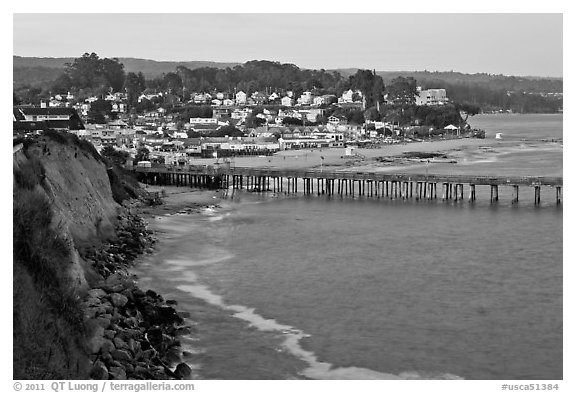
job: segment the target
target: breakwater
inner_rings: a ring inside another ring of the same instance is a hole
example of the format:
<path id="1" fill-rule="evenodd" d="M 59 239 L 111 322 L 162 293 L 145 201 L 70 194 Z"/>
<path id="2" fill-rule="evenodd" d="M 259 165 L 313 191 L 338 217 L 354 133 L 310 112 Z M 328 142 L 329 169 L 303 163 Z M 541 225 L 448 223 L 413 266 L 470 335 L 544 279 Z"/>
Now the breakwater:
<path id="1" fill-rule="evenodd" d="M 280 192 L 289 194 L 318 195 L 356 197 L 370 197 L 396 199 L 436 199 L 462 201 L 466 197 L 471 202 L 476 201 L 476 190 L 477 186 L 490 187 L 490 202 L 494 203 L 500 201 L 499 192 L 502 187 L 512 187 L 512 203 L 519 203 L 520 188 L 532 187 L 534 204 L 538 206 L 541 202 L 541 191 L 543 187 L 555 188 L 555 203 L 560 205 L 562 198 L 563 177 L 559 177 L 444 175 L 412 174 L 398 174 L 371 172 L 359 172 L 328 170 L 297 170 L 235 167 L 225 166 L 185 166 L 181 167 L 163 166 L 133 169 L 139 174 L 140 180 L 147 184 L 185 186 L 218 189 L 246 189 L 259 192 Z"/>

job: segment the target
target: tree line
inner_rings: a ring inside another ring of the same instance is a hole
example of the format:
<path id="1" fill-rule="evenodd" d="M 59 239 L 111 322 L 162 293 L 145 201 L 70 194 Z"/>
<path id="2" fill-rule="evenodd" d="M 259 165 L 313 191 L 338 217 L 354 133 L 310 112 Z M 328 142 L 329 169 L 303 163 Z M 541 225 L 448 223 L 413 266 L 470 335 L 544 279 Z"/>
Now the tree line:
<path id="1" fill-rule="evenodd" d="M 394 104 L 412 104 L 417 81 L 414 77 L 388 73 L 378 73 L 373 70 L 359 70 L 347 77 L 336 71 L 299 69 L 296 65 L 262 60 L 249 61 L 244 64 L 226 68 L 204 67 L 192 69 L 179 65 L 175 70 L 147 80 L 141 72 L 125 72 L 124 65 L 115 58 L 101 58 L 95 53 L 86 53 L 66 64 L 63 71 L 50 83 L 42 86 L 30 85 L 19 86 L 14 88 L 14 104 L 27 103 L 37 104 L 41 99 L 46 100 L 51 94 L 72 92 L 78 101 L 93 95 L 103 96 L 110 92 L 126 92 L 129 108 L 136 112 L 152 109 L 154 105 L 165 104 L 166 99 L 159 99 L 154 103 L 137 101 L 143 92 L 168 91 L 177 99 L 187 101 L 193 92 L 225 92 L 231 95 L 241 90 L 249 94 L 258 91 L 266 93 L 292 91 L 297 98 L 305 91 L 311 91 L 316 95 L 328 94 L 338 96 L 348 89 L 361 91 L 366 103 L 366 108 L 381 107 L 385 96 Z M 543 96 L 538 93 L 545 89 L 555 93 L 562 90 L 562 80 L 533 79 L 476 74 L 472 76 L 456 73 L 426 73 L 419 73 L 418 84 L 424 88 L 444 88 L 452 101 L 458 104 L 468 103 L 478 105 L 484 111 L 503 109 L 521 113 L 530 112 L 557 112 L 563 105 L 562 98 L 557 96 Z"/>

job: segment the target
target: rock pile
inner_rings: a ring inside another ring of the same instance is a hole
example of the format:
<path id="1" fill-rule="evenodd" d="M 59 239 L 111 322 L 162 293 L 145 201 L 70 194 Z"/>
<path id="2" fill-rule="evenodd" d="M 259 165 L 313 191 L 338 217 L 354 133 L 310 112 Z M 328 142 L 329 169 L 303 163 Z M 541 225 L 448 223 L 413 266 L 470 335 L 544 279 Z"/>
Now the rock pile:
<path id="1" fill-rule="evenodd" d="M 93 363 L 90 377 L 94 379 L 190 379 L 193 373 L 188 365 L 181 362 L 181 348 L 178 336 L 192 331 L 191 327 L 182 325 L 184 320 L 172 306 L 176 301 L 165 301 L 162 296 L 151 290 L 145 292 L 138 287 L 133 277 L 128 274 L 127 268 L 140 253 L 150 251 L 154 240 L 144 221 L 137 216 L 126 214 L 118 218 L 117 238 L 101 249 L 88 251 L 84 257 L 90 259 L 93 265 L 102 278 L 88 293 L 84 301 L 87 332 L 90 338 L 87 342 L 87 348 Z"/>
<path id="2" fill-rule="evenodd" d="M 117 216 L 116 234 L 116 238 L 112 239 L 103 247 L 86 250 L 84 257 L 92 262 L 93 267 L 101 276 L 105 278 L 117 271 L 124 270 L 132 264 L 137 256 L 145 252 L 152 252 L 152 247 L 156 240 L 152 235 L 152 231 L 148 230 L 145 221 L 136 215 L 129 213 L 125 213 Z"/>

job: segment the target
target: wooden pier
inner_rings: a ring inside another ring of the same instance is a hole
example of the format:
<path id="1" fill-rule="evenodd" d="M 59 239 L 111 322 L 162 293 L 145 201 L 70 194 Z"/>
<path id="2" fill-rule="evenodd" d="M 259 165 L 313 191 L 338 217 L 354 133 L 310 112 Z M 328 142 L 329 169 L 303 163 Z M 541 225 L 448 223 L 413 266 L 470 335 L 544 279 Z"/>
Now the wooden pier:
<path id="1" fill-rule="evenodd" d="M 464 186 L 469 185 L 468 201 L 472 202 L 476 200 L 476 186 L 490 186 L 490 202 L 495 203 L 499 201 L 499 190 L 503 187 L 511 187 L 512 191 L 511 203 L 519 203 L 520 187 L 533 188 L 534 204 L 539 205 L 542 186 L 556 188 L 555 199 L 557 204 L 561 204 L 563 177 L 519 177 L 497 176 L 441 175 L 407 174 L 397 174 L 370 172 L 355 172 L 336 170 L 296 170 L 218 166 L 155 166 L 133 168 L 138 174 L 139 180 L 147 184 L 185 186 L 216 189 L 245 189 L 258 192 L 279 192 L 289 194 L 374 197 L 379 198 L 429 200 L 437 199 L 459 201 L 464 201 Z"/>

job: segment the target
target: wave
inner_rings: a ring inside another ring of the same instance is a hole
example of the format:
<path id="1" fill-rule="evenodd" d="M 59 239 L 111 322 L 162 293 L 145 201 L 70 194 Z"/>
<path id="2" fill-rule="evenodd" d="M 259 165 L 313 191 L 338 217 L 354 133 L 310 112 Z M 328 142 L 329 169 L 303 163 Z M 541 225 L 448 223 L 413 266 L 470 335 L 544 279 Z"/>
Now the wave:
<path id="1" fill-rule="evenodd" d="M 314 353 L 303 348 L 299 342 L 304 338 L 311 336 L 294 327 L 280 323 L 273 319 L 266 318 L 256 313 L 255 309 L 240 305 L 227 305 L 221 296 L 212 292 L 207 286 L 193 283 L 196 279 L 196 275 L 191 272 L 185 272 L 190 283 L 177 286 L 179 290 L 184 291 L 213 305 L 225 310 L 233 312 L 233 316 L 248 322 L 253 326 L 262 331 L 281 333 L 284 337 L 283 346 L 292 354 L 308 363 L 309 367 L 302 371 L 302 375 L 310 379 L 327 380 L 393 380 L 416 379 L 464 379 L 456 375 L 448 373 L 429 373 L 413 371 L 408 371 L 397 374 L 386 373 L 359 367 L 341 367 L 335 368 L 331 363 L 319 361 Z"/>

